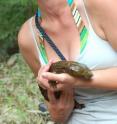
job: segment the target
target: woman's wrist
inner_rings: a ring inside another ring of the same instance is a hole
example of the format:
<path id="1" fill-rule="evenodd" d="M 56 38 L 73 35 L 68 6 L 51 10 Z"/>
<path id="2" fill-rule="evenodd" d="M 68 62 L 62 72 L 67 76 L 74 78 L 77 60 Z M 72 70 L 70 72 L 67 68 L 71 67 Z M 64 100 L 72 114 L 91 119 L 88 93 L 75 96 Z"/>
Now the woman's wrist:
<path id="1" fill-rule="evenodd" d="M 99 75 L 95 74 L 95 70 L 93 73 L 92 71 L 93 75 L 92 78 L 87 80 L 86 79 L 82 79 L 81 77 L 81 79 L 77 78 L 76 81 L 75 86 L 73 87 L 78 88 L 80 87 L 85 88 L 94 88 L 96 84 L 98 76 Z"/>
<path id="2" fill-rule="evenodd" d="M 117 90 L 117 75 L 116 77 L 117 72 L 117 68 L 107 68 L 109 69 L 99 70 L 92 71 L 93 75 L 92 79 L 88 81 L 83 83 L 85 85 L 83 87 L 95 88 L 102 89 L 113 90 Z"/>
<path id="3" fill-rule="evenodd" d="M 91 81 L 92 80 L 86 80 L 77 78 L 76 81 L 75 85 L 74 83 L 74 88 L 86 88 L 90 87 L 91 83 L 90 85 Z"/>

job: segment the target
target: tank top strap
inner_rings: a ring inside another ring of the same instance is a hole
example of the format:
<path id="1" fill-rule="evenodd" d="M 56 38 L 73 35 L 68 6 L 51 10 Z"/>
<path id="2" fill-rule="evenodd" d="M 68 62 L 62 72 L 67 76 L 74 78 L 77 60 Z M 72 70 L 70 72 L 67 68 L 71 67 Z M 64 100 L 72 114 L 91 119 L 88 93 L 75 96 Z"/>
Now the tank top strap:
<path id="1" fill-rule="evenodd" d="M 96 35 L 97 35 L 94 30 L 91 23 L 90 19 L 87 12 L 84 0 L 82 0 L 84 10 L 85 14 L 88 24 L 88 31 L 91 32 L 92 32 Z M 98 35 L 97 37 L 99 37 Z"/>
<path id="2" fill-rule="evenodd" d="M 32 24 L 33 16 L 31 19 L 30 17 L 29 24 L 30 30 L 32 35 L 35 46 L 38 56 L 38 60 L 40 61 L 41 65 L 43 65 L 47 64 L 43 57 L 42 53 L 39 48 L 40 45 L 39 44 L 37 41 L 36 35 Z"/>
<path id="3" fill-rule="evenodd" d="M 84 0 L 81 0 L 83 7 L 83 8 L 86 18 L 88 25 L 87 29 L 88 27 L 89 29 L 90 23 L 90 19 L 89 19 L 87 11 L 85 5 Z"/>
<path id="4" fill-rule="evenodd" d="M 74 21 L 77 27 L 78 31 L 80 34 L 80 54 L 84 51 L 84 47 L 85 48 L 87 43 L 87 39 L 89 34 L 88 30 L 81 16 L 78 7 L 79 9 L 79 6 L 80 2 L 83 2 L 81 1 L 77 1 L 79 2 L 73 1 L 72 6 L 71 4 L 71 9 L 72 15 L 74 19 Z"/>

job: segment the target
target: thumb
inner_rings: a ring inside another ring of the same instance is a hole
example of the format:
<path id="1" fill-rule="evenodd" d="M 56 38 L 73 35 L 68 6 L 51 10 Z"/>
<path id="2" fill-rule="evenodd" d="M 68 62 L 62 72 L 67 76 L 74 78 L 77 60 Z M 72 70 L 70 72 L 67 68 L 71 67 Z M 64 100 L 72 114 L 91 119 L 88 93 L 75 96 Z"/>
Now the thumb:
<path id="1" fill-rule="evenodd" d="M 54 92 L 50 90 L 47 91 L 48 93 L 49 102 L 52 104 L 55 104 L 57 101 L 55 97 Z"/>
<path id="2" fill-rule="evenodd" d="M 54 60 L 52 58 L 45 67 L 44 72 L 47 72 L 52 64 L 53 62 L 54 64 Z"/>

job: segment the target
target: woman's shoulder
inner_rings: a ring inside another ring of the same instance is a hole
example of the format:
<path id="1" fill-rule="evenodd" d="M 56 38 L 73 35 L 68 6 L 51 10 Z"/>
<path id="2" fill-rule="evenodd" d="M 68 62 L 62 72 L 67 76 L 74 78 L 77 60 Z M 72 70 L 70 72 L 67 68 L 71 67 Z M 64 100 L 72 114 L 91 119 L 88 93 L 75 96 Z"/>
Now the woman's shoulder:
<path id="1" fill-rule="evenodd" d="M 102 0 L 104 1 L 98 0 L 103 4 L 101 5 L 100 3 L 101 8 L 100 15 L 101 15 L 100 20 L 101 23 L 99 24 L 101 24 L 105 34 L 106 38 L 114 49 L 117 51 L 117 34 L 116 36 L 117 28 L 117 0 Z M 99 6 L 98 4 L 98 8 L 100 8 Z"/>
<path id="2" fill-rule="evenodd" d="M 30 43 L 29 45 L 30 40 L 32 42 L 33 39 L 32 36 L 30 29 L 30 24 L 31 18 L 34 18 L 32 17 L 30 18 L 24 22 L 24 23 L 21 27 L 18 34 L 18 41 L 19 47 L 26 47 L 24 48 L 29 47 Z M 28 46 L 27 47 L 27 45 L 28 45 Z"/>
<path id="3" fill-rule="evenodd" d="M 103 11 L 101 10 L 106 10 L 107 12 L 113 10 L 113 9 L 117 10 L 116 4 L 117 6 L 117 0 L 84 0 L 87 4 L 87 5 L 90 9 L 94 8 L 92 9 L 98 10 L 98 12 L 102 12 L 103 14 Z M 106 11 L 104 11 L 104 12 L 105 12 Z"/>
<path id="4" fill-rule="evenodd" d="M 117 50 L 117 34 L 116 36 L 117 28 L 117 5 L 116 7 L 117 3 L 117 0 L 85 0 L 86 2 L 87 7 L 89 11 L 93 18 L 94 19 L 97 21 L 100 26 L 102 31 L 103 31 L 107 41 L 111 44 L 114 49 Z"/>

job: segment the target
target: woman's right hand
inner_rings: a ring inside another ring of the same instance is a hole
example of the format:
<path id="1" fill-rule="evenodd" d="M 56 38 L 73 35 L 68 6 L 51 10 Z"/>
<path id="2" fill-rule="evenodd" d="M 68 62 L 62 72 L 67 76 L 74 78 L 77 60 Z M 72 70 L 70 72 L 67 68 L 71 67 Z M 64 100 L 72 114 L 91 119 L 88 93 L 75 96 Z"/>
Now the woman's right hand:
<path id="1" fill-rule="evenodd" d="M 37 81 L 39 86 L 43 88 L 43 89 L 47 89 L 51 87 L 50 86 L 47 79 L 43 78 L 42 74 L 45 72 L 49 72 L 48 71 L 50 67 L 53 62 L 52 60 L 50 61 L 49 62 L 47 65 L 41 66 L 38 72 Z"/>
<path id="2" fill-rule="evenodd" d="M 50 101 L 48 102 L 46 102 L 48 107 L 48 109 L 50 113 L 51 117 L 54 122 L 59 122 L 63 123 L 68 120 L 68 119 L 72 112 L 74 107 L 74 94 L 73 89 L 68 89 L 70 90 L 62 91 L 62 93 L 59 99 L 56 99 L 54 95 L 54 92 L 53 92 L 49 90 L 48 91 L 48 96 Z"/>
<path id="3" fill-rule="evenodd" d="M 65 122 L 67 120 L 71 113 L 74 107 L 74 94 L 73 89 L 68 89 L 60 92 L 62 92 L 62 93 L 59 99 L 56 99 L 54 95 L 54 91 L 50 90 L 50 86 L 47 79 L 43 78 L 42 74 L 43 72 L 47 72 L 48 71 L 50 67 L 53 62 L 51 60 L 48 65 L 41 67 L 38 73 L 37 82 L 38 80 L 38 85 L 47 90 L 48 94 L 49 102 L 48 101 L 46 102 L 47 104 L 48 109 L 50 113 L 52 120 L 56 122 Z"/>

